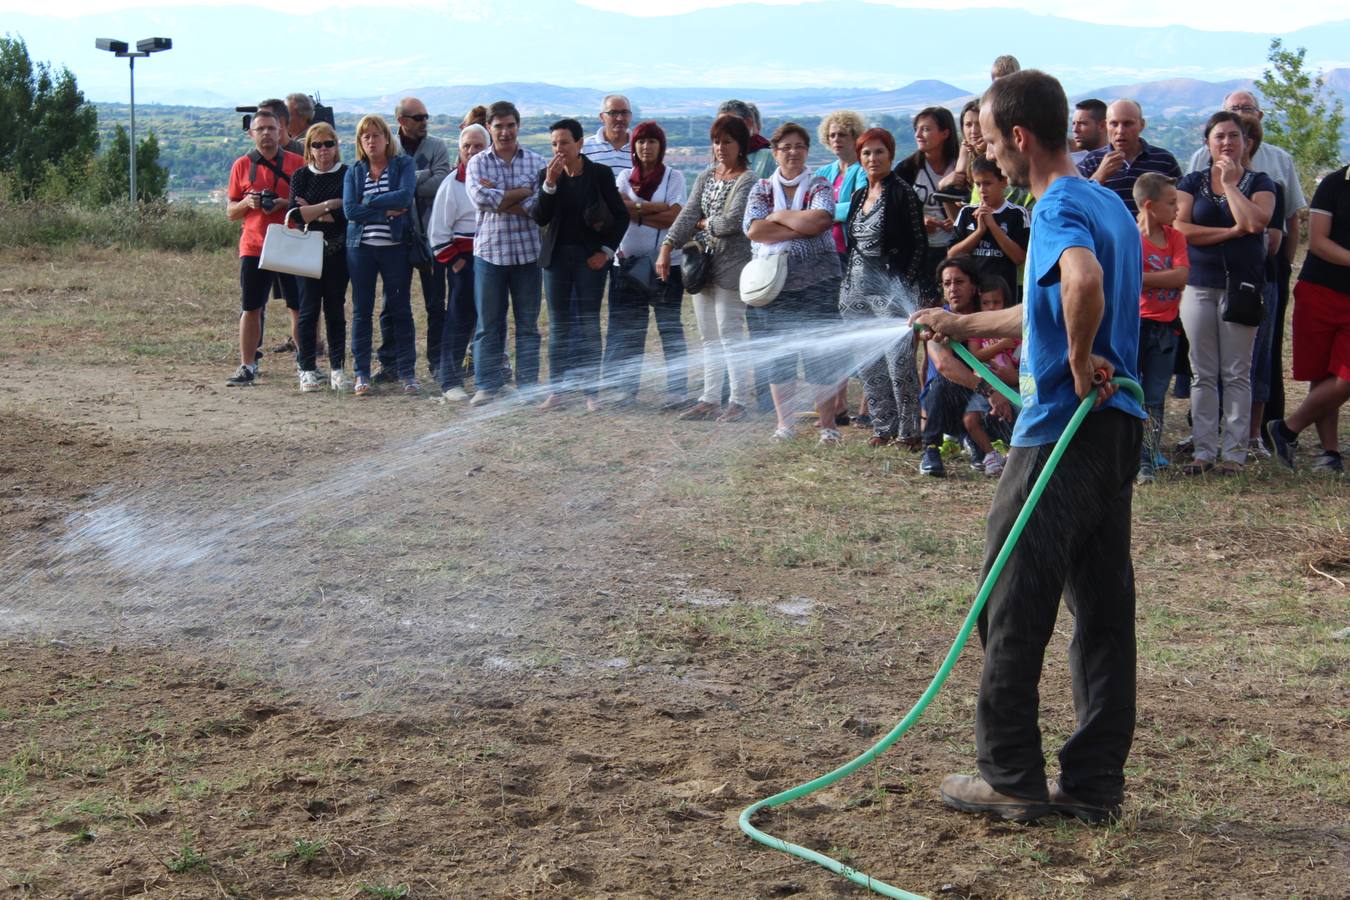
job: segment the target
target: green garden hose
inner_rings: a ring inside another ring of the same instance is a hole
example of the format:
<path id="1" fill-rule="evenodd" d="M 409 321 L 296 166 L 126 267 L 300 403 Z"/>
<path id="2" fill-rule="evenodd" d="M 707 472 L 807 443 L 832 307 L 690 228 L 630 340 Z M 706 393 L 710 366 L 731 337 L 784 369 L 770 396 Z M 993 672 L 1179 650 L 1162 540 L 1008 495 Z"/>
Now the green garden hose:
<path id="1" fill-rule="evenodd" d="M 1094 406 L 1096 395 L 1090 395 L 1081 402 L 1049 457 L 980 589 L 952 645 L 933 679 L 915 704 L 893 729 L 862 754 L 836 769 L 805 783 L 756 802 L 742 811 L 738 820 L 741 830 L 752 839 L 773 849 L 810 861 L 884 896 L 906 900 L 925 900 L 921 895 L 911 893 L 874 878 L 826 855 L 760 831 L 750 821 L 762 809 L 776 807 L 809 795 L 851 774 L 871 762 L 892 746 L 921 716 L 943 686 L 963 649 L 994 586 L 1056 468 L 1081 424 Z M 1020 398 L 957 341 L 948 345 L 982 378 L 1006 396 L 1016 406 L 1020 407 Z M 1142 389 L 1135 381 L 1114 377 L 1113 383 L 1143 401 Z"/>

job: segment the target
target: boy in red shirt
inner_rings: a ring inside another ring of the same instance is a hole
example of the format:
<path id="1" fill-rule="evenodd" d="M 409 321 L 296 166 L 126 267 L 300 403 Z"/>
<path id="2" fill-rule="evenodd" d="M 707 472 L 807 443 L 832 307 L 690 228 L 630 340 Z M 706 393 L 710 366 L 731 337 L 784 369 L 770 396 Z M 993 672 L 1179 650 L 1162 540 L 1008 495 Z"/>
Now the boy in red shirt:
<path id="1" fill-rule="evenodd" d="M 272 289 L 275 273 L 258 268 L 266 230 L 270 224 L 283 222 L 290 198 L 290 175 L 304 164 L 302 157 L 281 149 L 282 127 L 275 114 L 266 108 L 261 108 L 252 116 L 250 134 L 255 144 L 254 150 L 236 160 L 231 169 L 228 191 L 227 218 L 242 222 L 239 250 L 240 260 L 241 312 L 239 324 L 240 367 L 227 382 L 230 387 L 251 386 L 257 378 L 257 350 L 261 334 L 262 315 Z"/>
<path id="2" fill-rule="evenodd" d="M 1145 396 L 1144 405 L 1149 417 L 1144 437 L 1141 464 L 1137 479 L 1139 483 L 1153 482 L 1159 462 L 1166 393 L 1172 374 L 1179 333 L 1179 306 L 1182 290 L 1187 284 L 1189 262 L 1185 238 L 1172 225 L 1177 215 L 1177 193 L 1174 180 L 1157 172 L 1147 172 L 1139 176 L 1133 187 L 1133 196 L 1139 212 L 1137 218 L 1142 243 L 1144 274 L 1140 304 L 1139 377 Z"/>

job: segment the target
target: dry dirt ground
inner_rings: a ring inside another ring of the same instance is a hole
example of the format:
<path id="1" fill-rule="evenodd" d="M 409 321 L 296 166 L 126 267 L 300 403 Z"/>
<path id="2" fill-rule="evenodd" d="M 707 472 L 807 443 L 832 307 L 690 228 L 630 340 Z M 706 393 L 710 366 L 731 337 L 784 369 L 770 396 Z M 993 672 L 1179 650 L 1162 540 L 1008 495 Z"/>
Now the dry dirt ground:
<path id="1" fill-rule="evenodd" d="M 768 445 L 765 419 L 736 429 L 680 424 L 650 408 L 603 416 L 504 409 L 477 416 L 424 399 L 297 394 L 285 359 L 268 358 L 259 388 L 228 390 L 235 267 L 229 255 L 0 250 L 0 360 L 8 376 L 0 411 L 0 841 L 0 897 L 814 897 L 867 895 L 825 871 L 750 843 L 735 826 L 744 805 L 842 764 L 896 722 L 930 680 L 973 595 L 992 483 L 957 463 L 947 481 L 920 480 L 914 456 L 867 449 L 859 431 L 838 448 Z M 948 685 L 919 725 L 876 765 L 812 798 L 759 817 L 761 826 L 920 894 L 949 897 L 1344 897 L 1350 894 L 1350 540 L 1345 486 L 1261 463 L 1240 479 L 1159 483 L 1136 493 L 1140 652 L 1139 723 L 1123 820 L 1109 827 L 998 824 L 949 812 L 935 794 L 943 773 L 971 770 L 978 645 L 967 648 Z M 1042 686 L 1047 762 L 1072 725 L 1065 655 L 1070 617 L 1063 613 Z"/>

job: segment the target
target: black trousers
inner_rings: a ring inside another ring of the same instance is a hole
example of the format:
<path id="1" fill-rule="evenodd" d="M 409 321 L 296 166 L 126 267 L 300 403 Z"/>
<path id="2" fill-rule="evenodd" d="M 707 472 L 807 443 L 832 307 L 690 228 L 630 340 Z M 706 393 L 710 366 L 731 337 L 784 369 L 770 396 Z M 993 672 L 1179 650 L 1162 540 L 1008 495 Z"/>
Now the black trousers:
<path id="1" fill-rule="evenodd" d="M 297 362 L 301 370 L 312 371 L 316 366 L 316 327 L 321 310 L 325 320 L 327 350 L 331 369 L 340 370 L 344 367 L 346 335 L 345 304 L 349 279 L 345 251 L 343 246 L 337 253 L 325 255 L 320 279 L 297 278 L 300 300 L 298 335 Z"/>
<path id="2" fill-rule="evenodd" d="M 1015 797 L 1044 800 L 1047 794 L 1038 717 L 1040 679 L 1045 649 L 1053 631 L 1061 595 L 1075 620 L 1069 655 L 1077 728 L 1059 751 L 1062 789 L 1083 802 L 1116 805 L 1124 795 L 1124 767 L 1135 727 L 1135 586 L 1130 550 L 1132 490 L 1140 461 L 1142 421 L 1115 409 L 1090 413 L 1064 455 L 991 594 L 979 622 L 985 657 L 976 716 L 977 757 L 980 774 L 994 789 Z M 988 518 L 985 572 L 990 568 L 1054 445 L 1012 448 Z"/>

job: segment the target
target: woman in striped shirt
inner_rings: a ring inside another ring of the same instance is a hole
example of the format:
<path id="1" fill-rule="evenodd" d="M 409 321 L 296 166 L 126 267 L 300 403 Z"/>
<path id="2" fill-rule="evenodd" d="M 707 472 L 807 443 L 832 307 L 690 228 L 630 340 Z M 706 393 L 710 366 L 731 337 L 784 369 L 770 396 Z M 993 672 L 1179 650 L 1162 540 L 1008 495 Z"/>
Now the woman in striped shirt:
<path id="1" fill-rule="evenodd" d="M 383 281 L 384 309 L 391 317 L 399 371 L 404 393 L 416 395 L 420 390 L 414 372 L 416 343 L 410 300 L 411 266 L 404 235 L 409 226 L 407 216 L 416 188 L 416 165 L 410 157 L 399 154 L 388 125 L 379 116 L 366 115 L 356 128 L 356 164 L 348 170 L 344 184 L 343 206 L 347 221 L 347 258 L 352 286 L 352 352 L 356 376 L 354 391 L 359 397 L 371 393 L 370 363 L 376 276 Z"/>

